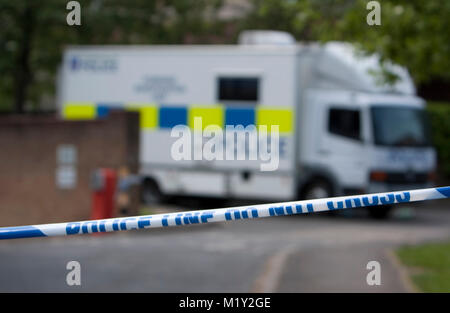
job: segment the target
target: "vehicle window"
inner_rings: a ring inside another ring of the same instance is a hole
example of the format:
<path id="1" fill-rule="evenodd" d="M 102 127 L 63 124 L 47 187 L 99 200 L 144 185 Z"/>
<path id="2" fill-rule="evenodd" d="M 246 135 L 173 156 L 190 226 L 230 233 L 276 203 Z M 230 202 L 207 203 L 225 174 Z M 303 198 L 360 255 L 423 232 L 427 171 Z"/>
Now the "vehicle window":
<path id="1" fill-rule="evenodd" d="M 361 139 L 360 134 L 360 114 L 359 110 L 345 109 L 335 108 L 331 108 L 329 112 L 329 118 L 328 129 L 330 133 L 337 135 L 359 140 Z"/>
<path id="2" fill-rule="evenodd" d="M 218 101 L 251 101 L 255 102 L 258 101 L 259 89 L 259 78 L 239 77 L 219 77 L 218 82 Z"/>
<path id="3" fill-rule="evenodd" d="M 374 140 L 376 145 L 391 146 L 431 146 L 431 141 L 430 126 L 426 112 L 422 109 L 397 106 L 375 106 L 371 108 L 373 124 Z"/>

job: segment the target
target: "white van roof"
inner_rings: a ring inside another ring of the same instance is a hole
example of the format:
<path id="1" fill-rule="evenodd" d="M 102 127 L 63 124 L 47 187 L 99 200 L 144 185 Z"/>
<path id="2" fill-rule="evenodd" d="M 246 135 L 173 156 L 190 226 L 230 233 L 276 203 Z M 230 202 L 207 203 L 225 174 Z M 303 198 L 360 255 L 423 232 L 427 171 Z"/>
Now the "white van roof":
<path id="1" fill-rule="evenodd" d="M 65 54 L 80 53 L 91 55 L 119 54 L 131 56 L 133 55 L 166 56 L 170 55 L 180 57 L 191 55 L 219 56 L 236 55 L 272 55 L 307 56 L 311 58 L 307 75 L 308 86 L 314 88 L 354 90 L 371 93 L 388 93 L 412 95 L 416 94 L 415 86 L 407 70 L 400 66 L 387 63 L 385 68 L 399 77 L 398 81 L 392 85 L 384 83 L 377 74 L 382 72 L 377 54 L 368 55 L 361 53 L 353 44 L 342 42 L 329 42 L 324 44 L 314 43 L 289 43 L 290 37 L 282 37 L 283 33 L 270 33 L 271 37 L 267 39 L 267 32 L 261 33 L 252 32 L 246 40 L 242 35 L 243 44 L 235 45 L 166 45 L 116 46 L 112 45 L 100 46 L 68 46 Z"/>
<path id="2" fill-rule="evenodd" d="M 329 42 L 322 45 L 317 44 L 313 45 L 314 57 L 313 71 L 315 78 L 314 87 L 323 88 L 334 88 L 338 87 L 348 89 L 363 91 L 371 93 L 392 93 L 412 95 L 416 94 L 415 86 L 407 70 L 401 66 L 390 63 L 385 63 L 386 70 L 398 76 L 399 79 L 392 85 L 385 83 L 380 75 L 382 69 L 379 62 L 379 56 L 376 54 L 368 55 L 359 50 L 353 44 L 342 42 Z"/>
<path id="3" fill-rule="evenodd" d="M 322 88 L 342 88 L 375 93 L 394 93 L 412 95 L 416 94 L 414 84 L 407 70 L 400 66 L 387 62 L 385 64 L 385 69 L 398 77 L 397 81 L 393 84 L 386 83 L 382 74 L 383 69 L 380 65 L 380 57 L 376 54 L 368 55 L 357 49 L 354 44 L 343 42 L 329 42 L 323 45 L 315 44 L 296 44 L 295 39 L 290 33 L 280 31 L 266 30 L 247 30 L 240 33 L 238 41 L 239 45 L 246 47 L 251 46 L 258 46 L 267 48 L 276 47 L 280 48 L 288 46 L 295 47 L 294 51 L 310 51 L 311 46 L 316 56 L 312 64 L 313 77 L 308 77 L 311 86 Z"/>

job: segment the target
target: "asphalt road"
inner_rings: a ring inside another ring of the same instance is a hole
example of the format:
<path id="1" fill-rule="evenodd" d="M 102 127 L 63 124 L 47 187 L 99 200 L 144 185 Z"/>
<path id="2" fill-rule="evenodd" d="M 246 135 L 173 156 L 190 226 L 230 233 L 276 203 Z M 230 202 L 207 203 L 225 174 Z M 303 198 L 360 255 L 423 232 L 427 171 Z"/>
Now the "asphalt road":
<path id="1" fill-rule="evenodd" d="M 13 240 L 0 242 L 0 292 L 222 292 L 405 292 L 412 291 L 402 271 L 389 251 L 396 246 L 421 242 L 450 239 L 450 203 L 447 199 L 411 207 L 397 207 L 393 218 L 386 221 L 370 220 L 361 208 L 352 216 L 340 216 L 306 215 L 287 217 L 278 217 L 152 230 L 122 232 L 100 236 L 82 235 L 78 236 Z M 81 286 L 68 286 L 66 282 L 66 264 L 73 259 L 81 264 Z M 365 268 L 369 261 L 379 261 L 381 268 L 381 286 L 369 286 L 365 280 L 369 271 Z"/>

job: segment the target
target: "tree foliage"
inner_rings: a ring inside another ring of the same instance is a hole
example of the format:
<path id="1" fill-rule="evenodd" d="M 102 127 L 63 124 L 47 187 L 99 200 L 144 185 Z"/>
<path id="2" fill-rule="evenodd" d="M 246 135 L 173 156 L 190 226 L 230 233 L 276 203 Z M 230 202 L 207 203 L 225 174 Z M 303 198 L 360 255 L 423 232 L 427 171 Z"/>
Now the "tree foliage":
<path id="1" fill-rule="evenodd" d="M 416 83 L 422 83 L 434 78 L 450 81 L 450 1 L 446 0 L 425 1 L 421 0 L 387 0 L 379 1 L 381 5 L 381 25 L 369 26 L 366 22 L 366 18 L 369 11 L 367 7 L 368 0 L 300 0 L 296 1 L 282 0 L 254 0 L 254 10 L 242 24 L 241 28 L 277 29 L 291 32 L 300 41 L 308 41 L 315 40 L 324 41 L 337 40 L 354 42 L 369 53 L 376 52 L 380 54 L 382 62 L 389 60 L 408 68 Z"/>
<path id="2" fill-rule="evenodd" d="M 450 82 L 450 0 L 381 0 L 381 26 L 369 26 L 366 22 L 368 0 L 247 0 L 252 8 L 247 14 L 243 13 L 233 21 L 219 19 L 217 13 L 226 0 L 79 0 L 82 9 L 81 26 L 68 26 L 66 20 L 68 0 L 0 0 L 0 100 L 0 107 L 7 105 L 21 113 L 25 107 L 37 108 L 45 97 L 54 95 L 56 69 L 61 62 L 62 50 L 66 45 L 89 44 L 154 44 L 232 42 L 241 29 L 271 29 L 289 31 L 300 41 L 319 41 L 340 40 L 354 42 L 366 51 L 379 53 L 383 61 L 391 60 L 408 68 L 416 83 L 424 83 L 434 78 Z M 386 78 L 394 79 L 386 73 Z"/>
<path id="3" fill-rule="evenodd" d="M 99 45 L 106 44 L 161 44 L 182 43 L 186 39 L 198 38 L 214 29 L 214 15 L 222 0 L 174 0 L 170 1 L 152 0 L 79 0 L 81 7 L 81 26 L 68 26 L 65 19 L 69 11 L 65 8 L 69 1 L 61 0 L 0 0 L 0 74 L 0 107 L 12 109 L 13 105 L 16 112 L 24 112 L 24 106 L 38 107 L 44 95 L 52 96 L 54 92 L 56 70 L 62 59 L 62 51 L 66 45 L 91 44 Z"/>

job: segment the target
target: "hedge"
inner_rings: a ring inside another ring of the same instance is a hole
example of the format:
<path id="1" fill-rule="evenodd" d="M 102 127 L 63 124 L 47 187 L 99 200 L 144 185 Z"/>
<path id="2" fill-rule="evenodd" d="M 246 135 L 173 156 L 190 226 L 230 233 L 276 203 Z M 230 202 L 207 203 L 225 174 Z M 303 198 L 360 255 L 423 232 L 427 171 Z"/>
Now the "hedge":
<path id="1" fill-rule="evenodd" d="M 437 151 L 438 157 L 439 167 L 439 171 L 438 175 L 442 178 L 449 179 L 450 177 L 450 103 L 438 102 L 428 102 L 427 109 L 430 117 L 430 121 L 432 130 L 432 137 L 433 143 Z"/>

